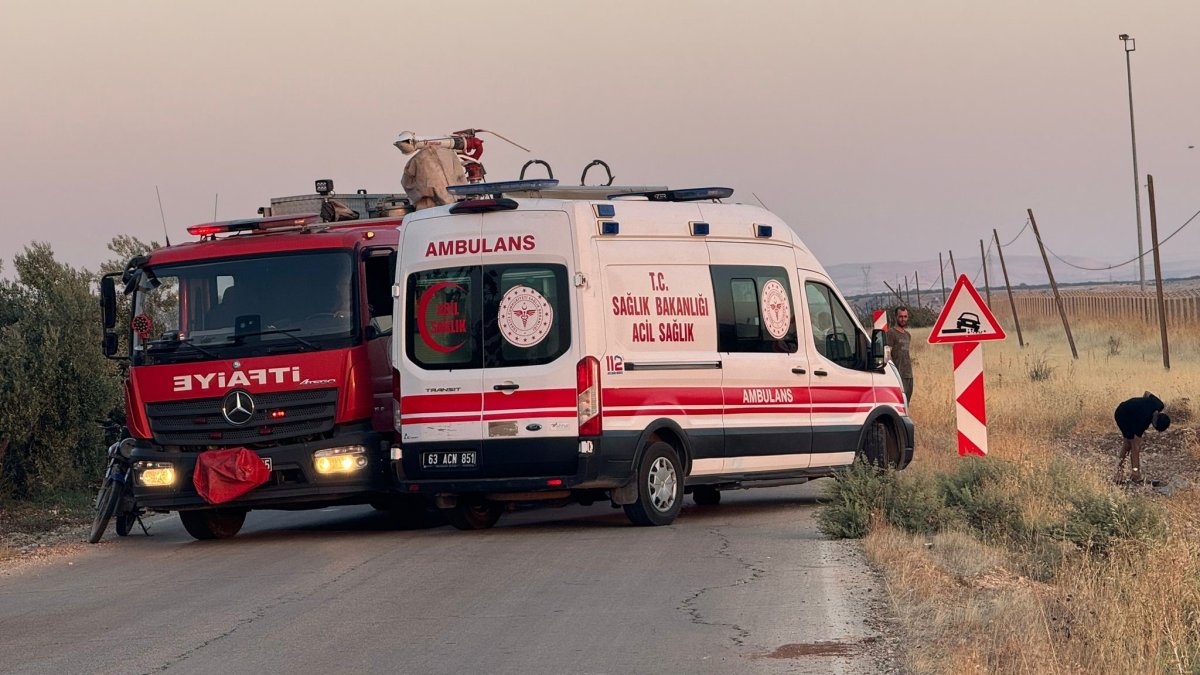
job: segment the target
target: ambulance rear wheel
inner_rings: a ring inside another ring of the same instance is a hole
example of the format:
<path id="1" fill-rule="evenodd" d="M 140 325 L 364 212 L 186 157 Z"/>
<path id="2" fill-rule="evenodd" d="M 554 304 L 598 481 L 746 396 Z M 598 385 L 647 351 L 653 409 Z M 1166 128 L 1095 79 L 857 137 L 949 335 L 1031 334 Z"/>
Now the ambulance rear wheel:
<path id="1" fill-rule="evenodd" d="M 624 505 L 625 514 L 633 524 L 641 526 L 656 526 L 669 525 L 677 516 L 682 506 L 684 491 L 681 463 L 675 450 L 671 445 L 661 441 L 654 443 L 648 447 L 640 462 L 637 474 L 638 499 L 635 503 Z"/>
<path id="2" fill-rule="evenodd" d="M 455 507 L 445 510 L 446 517 L 454 527 L 460 530 L 474 530 L 489 529 L 497 523 L 502 513 L 503 508 L 501 504 L 480 498 L 474 498 L 460 497 Z"/>
<path id="3" fill-rule="evenodd" d="M 705 506 L 714 506 L 720 503 L 721 497 L 721 493 L 719 489 L 709 486 L 698 486 L 692 490 L 693 501 L 698 505 Z"/>
<path id="4" fill-rule="evenodd" d="M 181 521 L 186 531 L 197 540 L 225 539 L 235 536 L 240 530 L 244 522 L 247 511 L 243 509 L 204 509 L 206 510 L 184 511 L 179 512 Z"/>

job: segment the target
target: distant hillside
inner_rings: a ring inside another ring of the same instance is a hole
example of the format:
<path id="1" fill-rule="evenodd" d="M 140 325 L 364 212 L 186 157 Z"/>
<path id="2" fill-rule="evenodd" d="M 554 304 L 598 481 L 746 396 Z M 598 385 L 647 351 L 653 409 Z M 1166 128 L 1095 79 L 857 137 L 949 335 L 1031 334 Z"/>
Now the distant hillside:
<path id="1" fill-rule="evenodd" d="M 827 266 L 827 270 L 846 295 L 887 293 L 884 281 L 894 286 L 907 276 L 912 287 L 914 270 L 920 280 L 922 292 L 932 290 L 939 293 L 939 268 L 937 259 L 931 261 L 850 263 Z M 1138 273 L 1136 263 L 1108 271 L 1077 269 L 1051 257 L 1051 265 L 1057 282 L 1062 285 L 1095 282 L 1136 281 Z M 1015 286 L 1040 286 L 1049 284 L 1041 257 L 1036 256 L 1005 256 L 1010 281 Z M 1200 259 L 1177 261 L 1163 261 L 1163 279 L 1184 278 L 1200 275 Z M 977 286 L 982 286 L 983 278 L 979 256 L 956 261 L 959 274 L 968 274 Z M 1080 267 L 1099 268 L 1112 264 L 1108 261 L 1072 256 L 1064 256 L 1065 261 Z M 993 287 L 1003 287 L 1003 278 L 998 259 L 993 255 L 989 268 L 989 281 Z M 954 284 L 949 261 L 946 260 L 945 278 L 947 289 Z M 1151 277 L 1154 269 L 1148 260 L 1147 273 Z"/>

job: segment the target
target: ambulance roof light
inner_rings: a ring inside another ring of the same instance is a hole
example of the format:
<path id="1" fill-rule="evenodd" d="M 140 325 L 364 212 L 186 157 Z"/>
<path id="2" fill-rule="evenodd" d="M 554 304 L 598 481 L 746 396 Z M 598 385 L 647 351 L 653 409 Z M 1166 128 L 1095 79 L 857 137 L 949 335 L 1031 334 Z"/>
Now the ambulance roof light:
<path id="1" fill-rule="evenodd" d="M 457 203 L 450 207 L 449 212 L 452 214 L 468 214 L 483 213 L 495 211 L 501 211 L 514 210 L 518 208 L 519 204 L 514 200 L 506 198 L 497 198 L 493 199 L 481 199 L 467 200 Z"/>
<path id="2" fill-rule="evenodd" d="M 722 187 L 704 187 L 702 188 L 693 188 L 634 193 L 618 193 L 609 195 L 608 199 L 636 197 L 642 197 L 649 201 L 660 202 L 678 202 L 712 200 L 718 200 L 731 197 L 734 191 L 732 188 Z"/>
<path id="3" fill-rule="evenodd" d="M 535 191 L 556 187 L 560 182 L 555 179 L 533 179 L 529 180 L 506 181 L 486 183 L 476 183 L 450 186 L 446 187 L 450 194 L 461 197 L 488 195 L 500 196 L 505 193 Z"/>

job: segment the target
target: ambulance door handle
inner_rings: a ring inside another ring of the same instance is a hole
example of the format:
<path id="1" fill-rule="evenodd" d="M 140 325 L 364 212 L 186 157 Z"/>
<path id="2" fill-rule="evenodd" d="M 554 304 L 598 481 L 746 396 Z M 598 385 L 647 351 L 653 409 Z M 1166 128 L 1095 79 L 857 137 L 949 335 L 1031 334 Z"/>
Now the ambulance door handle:
<path id="1" fill-rule="evenodd" d="M 792 374 L 793 373 L 802 375 L 807 373 L 807 370 L 805 368 L 795 367 L 791 369 Z"/>
<path id="2" fill-rule="evenodd" d="M 503 384 L 498 384 L 494 385 L 493 389 L 497 391 L 511 391 L 519 389 L 519 384 L 511 383 L 505 383 Z"/>
<path id="3" fill-rule="evenodd" d="M 815 370 L 813 375 L 822 376 L 827 376 L 829 372 L 822 370 Z"/>

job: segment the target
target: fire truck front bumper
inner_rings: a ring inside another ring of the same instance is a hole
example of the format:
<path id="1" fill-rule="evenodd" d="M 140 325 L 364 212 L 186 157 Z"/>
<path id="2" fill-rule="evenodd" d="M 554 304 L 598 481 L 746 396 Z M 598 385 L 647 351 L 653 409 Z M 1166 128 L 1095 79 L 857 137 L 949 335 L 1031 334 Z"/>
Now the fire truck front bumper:
<path id="1" fill-rule="evenodd" d="M 368 431 L 354 431 L 319 441 L 285 445 L 255 450 L 271 471 L 268 481 L 235 500 L 219 504 L 223 507 L 294 510 L 323 507 L 334 504 L 368 503 L 384 492 L 389 482 L 389 443 L 378 434 Z M 195 491 L 194 476 L 199 453 L 168 451 L 151 443 L 139 443 L 132 452 L 134 496 L 140 505 L 152 511 L 175 511 L 217 507 L 205 500 Z"/>

